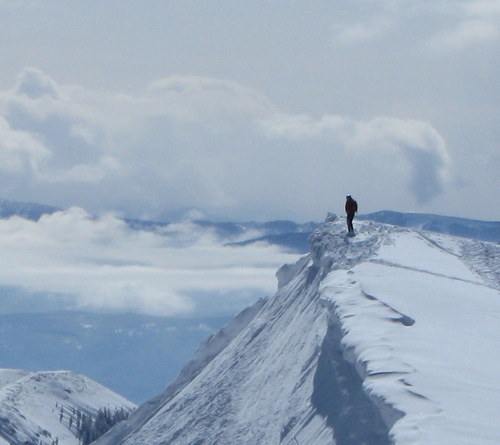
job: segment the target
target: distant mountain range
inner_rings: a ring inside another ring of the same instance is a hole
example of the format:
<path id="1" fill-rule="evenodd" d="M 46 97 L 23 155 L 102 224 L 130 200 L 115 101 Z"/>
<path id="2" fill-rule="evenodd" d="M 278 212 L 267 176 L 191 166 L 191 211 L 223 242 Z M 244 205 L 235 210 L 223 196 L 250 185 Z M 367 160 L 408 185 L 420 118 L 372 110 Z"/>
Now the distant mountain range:
<path id="1" fill-rule="evenodd" d="M 359 216 L 358 219 L 363 220 L 369 220 L 398 226 L 418 229 L 485 241 L 496 242 L 500 242 L 500 222 L 491 222 L 474 220 L 463 218 L 452 217 L 429 214 L 407 213 L 403 213 L 391 211 L 381 211 L 379 212 Z"/>
<path id="2" fill-rule="evenodd" d="M 8 218 L 12 216 L 19 216 L 31 220 L 37 221 L 43 214 L 51 214 L 62 209 L 56 207 L 33 203 L 17 202 L 4 199 L 0 199 L 0 218 Z"/>
<path id="3" fill-rule="evenodd" d="M 216 222 L 204 220 L 192 220 L 192 224 L 203 230 L 209 230 L 216 235 L 223 244 L 234 246 L 242 246 L 262 242 L 279 246 L 285 249 L 291 253 L 306 253 L 309 249 L 309 236 L 319 225 L 319 223 L 312 222 L 301 224 L 286 220 L 281 220 L 259 223 L 261 222 Z M 161 234 L 162 230 L 168 229 L 172 224 L 168 223 L 126 219 L 125 221 L 134 229 L 139 230 L 143 230 L 154 231 Z M 244 241 L 230 241 L 232 240 L 244 238 Z M 255 232 L 260 235 L 255 237 Z"/>
<path id="4" fill-rule="evenodd" d="M 500 222 L 490 222 L 429 214 L 405 213 L 390 211 L 381 211 L 374 213 L 356 216 L 357 220 L 368 220 L 398 226 L 468 238 L 499 243 L 500 239 Z M 284 227 L 288 230 L 283 230 L 279 233 L 268 233 L 262 236 L 235 243 L 231 245 L 245 245 L 262 242 L 281 246 L 291 252 L 303 254 L 309 252 L 310 247 L 309 236 L 320 224 L 311 222 L 306 224 L 293 226 L 294 222 Z"/>
<path id="5" fill-rule="evenodd" d="M 205 220 L 195 220 L 190 222 L 201 229 L 211 230 L 223 242 L 229 245 L 240 246 L 256 243 L 267 243 L 281 247 L 292 253 L 304 254 L 309 251 L 309 236 L 321 223 L 311 222 L 302 224 L 286 220 L 281 220 L 266 222 L 217 222 Z M 430 214 L 406 213 L 385 210 L 378 212 L 356 216 L 360 220 L 370 220 L 387 224 L 441 233 L 474 239 L 500 243 L 500 222 L 491 222 Z M 36 221 L 44 214 L 51 214 L 62 209 L 56 207 L 41 204 L 18 202 L 4 199 L 0 199 L 0 218 L 7 218 L 15 215 L 28 219 Z M 151 231 L 161 233 L 176 223 L 151 221 L 136 219 L 123 220 L 133 229 Z M 243 238 L 243 241 L 230 241 L 236 238 Z M 258 236 L 251 235 L 258 232 Z"/>

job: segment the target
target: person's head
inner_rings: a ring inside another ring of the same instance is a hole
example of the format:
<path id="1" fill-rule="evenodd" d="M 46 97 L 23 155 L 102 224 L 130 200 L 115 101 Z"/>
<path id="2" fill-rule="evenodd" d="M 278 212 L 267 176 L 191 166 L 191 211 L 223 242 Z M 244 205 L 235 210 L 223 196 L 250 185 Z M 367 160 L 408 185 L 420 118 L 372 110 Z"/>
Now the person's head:
<path id="1" fill-rule="evenodd" d="M 351 200 L 352 199 L 351 195 L 347 195 L 346 198 L 346 200 Z"/>

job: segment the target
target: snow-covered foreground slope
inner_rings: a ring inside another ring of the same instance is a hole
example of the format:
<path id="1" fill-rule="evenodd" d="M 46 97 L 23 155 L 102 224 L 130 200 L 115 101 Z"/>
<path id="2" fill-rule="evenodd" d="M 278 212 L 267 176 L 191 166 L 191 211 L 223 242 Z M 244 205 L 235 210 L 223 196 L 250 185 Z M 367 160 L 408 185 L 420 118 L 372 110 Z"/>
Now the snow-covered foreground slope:
<path id="1" fill-rule="evenodd" d="M 46 445 L 79 445 L 80 442 L 75 435 L 76 429 L 76 411 L 94 417 L 100 409 L 107 409 L 113 412 L 122 408 L 129 412 L 136 406 L 122 397 L 91 380 L 81 375 L 65 371 L 29 373 L 25 371 L 6 369 L 0 369 L 0 445 L 23 445 L 27 444 Z"/>
<path id="2" fill-rule="evenodd" d="M 202 347 L 195 361 L 187 365 L 179 377 L 163 394 L 140 407 L 130 418 L 97 441 L 98 445 L 223 444 L 341 444 L 348 445 L 409 444 L 476 445 L 500 443 L 499 404 L 500 394 L 499 357 L 500 283 L 500 246 L 367 222 L 357 224 L 358 236 L 346 238 L 343 220 L 322 225 L 311 237 L 312 251 L 294 265 L 283 266 L 278 273 L 280 288 L 275 296 L 246 310 Z"/>

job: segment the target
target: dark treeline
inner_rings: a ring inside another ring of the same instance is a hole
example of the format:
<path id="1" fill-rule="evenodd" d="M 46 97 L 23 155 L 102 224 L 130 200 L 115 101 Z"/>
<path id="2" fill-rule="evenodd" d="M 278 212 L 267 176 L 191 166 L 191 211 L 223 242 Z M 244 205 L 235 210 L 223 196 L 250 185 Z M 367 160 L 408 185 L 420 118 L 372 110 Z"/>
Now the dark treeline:
<path id="1" fill-rule="evenodd" d="M 96 440 L 103 435 L 116 424 L 128 418 L 130 413 L 123 408 L 113 410 L 106 408 L 100 409 L 95 417 L 72 408 L 70 414 L 61 407 L 60 417 L 60 421 L 68 422 L 69 429 L 73 431 L 79 440 L 81 445 L 88 445 Z"/>

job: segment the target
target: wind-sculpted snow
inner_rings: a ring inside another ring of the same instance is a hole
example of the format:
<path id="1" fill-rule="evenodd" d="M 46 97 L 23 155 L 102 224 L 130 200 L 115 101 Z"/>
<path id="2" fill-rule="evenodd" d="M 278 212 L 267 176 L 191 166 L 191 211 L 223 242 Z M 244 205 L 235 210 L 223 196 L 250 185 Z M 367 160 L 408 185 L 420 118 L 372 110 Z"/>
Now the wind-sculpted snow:
<path id="1" fill-rule="evenodd" d="M 388 226 L 372 222 L 358 226 L 356 237 L 349 237 L 343 230 L 344 221 L 342 220 L 324 224 L 312 234 L 310 239 L 311 245 L 311 255 L 314 265 L 327 273 L 333 269 L 346 269 L 370 258 L 387 236 L 389 230 Z"/>
<path id="2" fill-rule="evenodd" d="M 311 253 L 292 265 L 283 266 L 278 273 L 279 289 L 275 296 L 254 306 L 235 320 L 237 329 L 226 329 L 208 342 L 164 394 L 142 406 L 130 420 L 97 441 L 95 445 L 197 445 L 262 444 L 359 445 L 500 444 L 500 428 L 497 421 L 500 380 L 498 374 L 498 315 L 500 311 L 500 297 L 494 271 L 498 269 L 498 258 L 492 258 L 493 247 L 486 244 L 466 244 L 460 239 L 368 222 L 356 223 L 357 235 L 353 239 L 345 235 L 345 220 L 325 223 L 311 235 Z"/>
<path id="3" fill-rule="evenodd" d="M 500 290 L 500 245 L 491 243 L 479 242 L 472 242 L 464 239 L 461 244 L 461 254 L 464 259 L 471 268 L 473 270 L 479 274 L 492 286 Z"/>
<path id="4" fill-rule="evenodd" d="M 498 317 L 500 306 L 499 282 L 491 272 L 498 269 L 499 256 L 492 258 L 497 246 L 434 234 L 401 230 L 390 233 L 373 258 L 348 270 L 333 270 L 322 283 L 320 289 L 323 301 L 332 308 L 343 329 L 344 357 L 356 365 L 365 389 L 379 405 L 387 424 L 392 425 L 390 435 L 396 444 L 500 444 L 500 428 L 496 419 L 500 384 L 498 373 Z"/>

